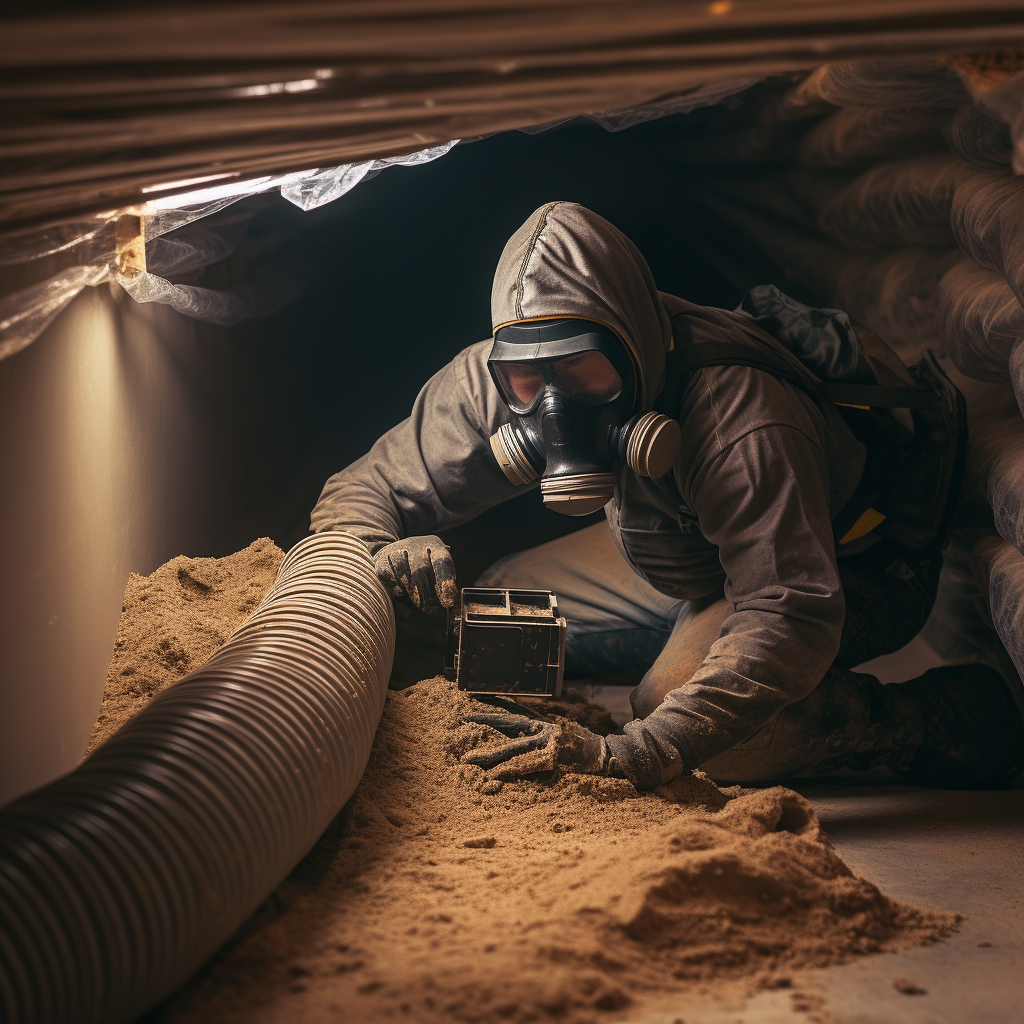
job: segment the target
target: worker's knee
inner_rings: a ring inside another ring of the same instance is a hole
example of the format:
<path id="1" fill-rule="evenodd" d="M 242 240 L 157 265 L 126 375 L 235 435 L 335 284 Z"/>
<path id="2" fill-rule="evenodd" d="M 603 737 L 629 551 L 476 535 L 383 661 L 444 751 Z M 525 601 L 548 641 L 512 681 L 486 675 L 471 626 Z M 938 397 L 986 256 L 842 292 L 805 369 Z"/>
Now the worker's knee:
<path id="1" fill-rule="evenodd" d="M 630 695 L 630 701 L 633 712 L 634 718 L 639 719 L 645 718 L 655 711 L 661 704 L 668 693 L 680 684 L 677 678 L 666 678 L 661 674 L 655 671 L 657 667 L 657 662 Z"/>
<path id="2" fill-rule="evenodd" d="M 630 698 L 635 718 L 645 718 L 657 709 L 671 691 L 686 684 L 701 666 L 721 632 L 722 625 L 733 607 L 724 599 L 716 599 L 702 607 L 691 604 L 677 622 L 671 636 L 654 664 L 631 694 Z"/>

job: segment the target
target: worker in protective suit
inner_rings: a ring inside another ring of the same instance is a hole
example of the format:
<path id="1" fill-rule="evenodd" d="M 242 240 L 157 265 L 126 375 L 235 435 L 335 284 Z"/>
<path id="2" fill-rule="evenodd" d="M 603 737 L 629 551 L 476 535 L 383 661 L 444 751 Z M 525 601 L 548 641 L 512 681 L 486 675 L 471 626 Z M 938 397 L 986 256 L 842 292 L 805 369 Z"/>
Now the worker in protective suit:
<path id="1" fill-rule="evenodd" d="M 864 479 L 868 453 L 837 407 L 800 385 L 807 368 L 747 315 L 697 305 L 658 291 L 642 255 L 616 227 L 579 205 L 559 201 L 538 209 L 507 243 L 491 291 L 494 338 L 469 346 L 425 384 L 408 419 L 384 435 L 366 456 L 328 480 L 311 520 L 313 530 L 345 529 L 364 540 L 387 587 L 423 610 L 454 604 L 455 567 L 438 533 L 538 485 L 544 502 L 556 511 L 580 514 L 604 507 L 608 521 L 501 561 L 477 585 L 553 590 L 568 622 L 566 665 L 570 675 L 647 670 L 631 698 L 636 717 L 620 735 L 600 737 L 573 723 L 551 723 L 497 711 L 474 719 L 495 729 L 494 742 L 465 758 L 508 775 L 536 770 L 538 752 L 576 772 L 620 775 L 646 790 L 698 766 L 718 780 L 753 782 L 883 765 L 913 781 L 956 787 L 1008 785 L 1024 767 L 1024 724 L 1002 676 L 982 665 L 939 667 L 908 683 L 885 685 L 852 667 L 905 646 L 923 626 L 934 601 L 942 559 L 938 543 L 917 551 L 864 528 L 843 529 L 839 545 L 836 527 Z M 672 376 L 670 354 L 679 340 L 746 346 L 752 358 Z M 789 376 L 758 369 L 758 352 L 789 368 Z"/>

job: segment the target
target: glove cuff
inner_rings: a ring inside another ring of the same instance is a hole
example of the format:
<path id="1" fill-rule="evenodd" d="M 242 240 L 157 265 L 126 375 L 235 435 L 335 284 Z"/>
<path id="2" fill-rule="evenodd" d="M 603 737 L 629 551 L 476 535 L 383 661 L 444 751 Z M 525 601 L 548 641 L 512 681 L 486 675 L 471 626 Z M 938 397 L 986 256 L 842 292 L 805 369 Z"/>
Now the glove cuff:
<path id="1" fill-rule="evenodd" d="M 639 791 L 651 790 L 661 785 L 667 780 L 663 778 L 662 764 L 650 751 L 639 745 L 628 735 L 610 735 L 605 740 L 608 751 L 608 774 L 626 778 Z"/>

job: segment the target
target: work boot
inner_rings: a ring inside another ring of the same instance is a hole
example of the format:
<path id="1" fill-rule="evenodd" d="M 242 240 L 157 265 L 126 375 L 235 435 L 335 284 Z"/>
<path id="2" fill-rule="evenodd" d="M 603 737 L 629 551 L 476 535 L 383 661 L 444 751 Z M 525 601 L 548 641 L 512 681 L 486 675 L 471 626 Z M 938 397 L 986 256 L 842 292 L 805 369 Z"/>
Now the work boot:
<path id="1" fill-rule="evenodd" d="M 893 754 L 886 762 L 893 772 L 919 784 L 955 789 L 993 789 L 1011 785 L 1024 769 L 1024 721 L 1003 677 L 992 668 L 978 664 L 944 666 L 932 669 L 914 680 L 885 687 L 900 690 L 902 698 L 911 698 L 923 716 L 924 728 L 921 740 L 916 749 Z"/>
<path id="2" fill-rule="evenodd" d="M 790 705 L 754 735 L 700 766 L 715 781 L 763 784 L 795 778 L 819 777 L 840 769 L 867 770 L 884 767 L 917 784 L 950 788 L 996 788 L 1011 784 L 1024 768 L 1024 722 L 1002 676 L 987 666 L 973 664 L 940 667 L 906 683 L 882 684 L 873 676 L 833 666 L 810 695 Z"/>

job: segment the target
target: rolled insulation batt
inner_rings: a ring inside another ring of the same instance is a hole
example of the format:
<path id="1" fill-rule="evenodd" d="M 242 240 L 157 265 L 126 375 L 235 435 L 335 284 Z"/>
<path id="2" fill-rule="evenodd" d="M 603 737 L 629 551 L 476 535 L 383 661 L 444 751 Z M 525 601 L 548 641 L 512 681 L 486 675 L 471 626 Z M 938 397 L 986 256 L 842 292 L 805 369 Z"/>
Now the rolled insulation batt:
<path id="1" fill-rule="evenodd" d="M 958 246 L 978 264 L 1003 275 L 1018 300 L 1024 302 L 1024 232 L 1020 229 L 1024 222 L 1024 179 L 1005 172 L 992 171 L 974 174 L 958 187 L 951 209 L 951 227 Z"/>
<path id="2" fill-rule="evenodd" d="M 905 362 L 915 361 L 921 347 L 936 344 L 936 293 L 939 282 L 952 265 L 961 257 L 958 250 L 919 247 L 898 250 L 879 259 L 875 254 L 853 257 L 844 264 L 838 276 L 835 303 L 870 328 L 898 352 Z"/>
<path id="3" fill-rule="evenodd" d="M 962 529 L 955 532 L 945 552 L 935 604 L 921 636 L 941 658 L 950 663 L 983 661 L 997 667 L 1000 660 L 994 653 L 1001 644 L 993 629 L 988 610 L 987 596 L 983 592 L 972 567 L 971 552 L 977 538 Z"/>
<path id="4" fill-rule="evenodd" d="M 952 203 L 959 185 L 978 171 L 958 156 L 948 153 L 936 153 L 888 163 L 869 170 L 836 194 L 819 213 L 819 225 L 825 234 L 848 249 L 899 248 L 918 245 L 951 247 L 955 244 L 950 225 Z"/>
<path id="5" fill-rule="evenodd" d="M 936 119 L 949 148 L 965 160 L 979 167 L 1009 167 L 1012 160 L 1013 146 L 1008 124 L 973 104 L 969 104 L 951 112 L 936 112 Z"/>
<path id="6" fill-rule="evenodd" d="M 947 151 L 945 140 L 935 119 L 926 109 L 850 106 L 840 109 L 829 115 L 808 131 L 798 147 L 797 158 L 804 166 L 826 169 L 852 167 L 929 152 Z"/>
<path id="7" fill-rule="evenodd" d="M 902 55 L 897 57 L 831 63 L 815 69 L 802 84 L 802 95 L 822 99 L 837 106 L 924 107 L 958 107 L 971 101 L 970 93 L 955 70 L 935 57 Z"/>
<path id="8" fill-rule="evenodd" d="M 972 554 L 972 565 L 983 591 L 987 594 L 989 607 L 993 625 L 1019 673 L 1024 675 L 1024 556 L 1009 542 L 998 536 L 986 536 L 978 542 Z"/>
<path id="9" fill-rule="evenodd" d="M 0 814 L 0 1018 L 7 1024 L 127 1024 L 182 983 L 242 924 L 305 855 L 353 791 L 363 772 L 384 701 L 394 650 L 394 613 L 362 542 L 341 532 L 311 535 L 290 551 L 260 607 L 205 665 L 159 695 L 71 774 L 9 805 Z"/>
<path id="10" fill-rule="evenodd" d="M 1016 399 L 1018 410 L 1024 413 L 1024 343 L 1019 343 L 1012 349 L 1009 365 L 1009 372 L 1011 383 Z"/>
<path id="11" fill-rule="evenodd" d="M 999 535 L 1024 552 L 1024 423 L 1013 392 L 1008 388 L 992 388 L 984 403 L 974 403 L 970 420 L 968 455 L 968 485 L 965 491 L 965 503 L 976 494 L 990 509 Z"/>
<path id="12" fill-rule="evenodd" d="M 965 375 L 981 380 L 999 380 L 1008 378 L 1011 353 L 1024 335 L 1024 310 L 1002 275 L 980 266 L 969 257 L 961 257 L 943 276 L 938 285 L 938 305 L 936 315 L 938 334 L 951 361 Z"/>

